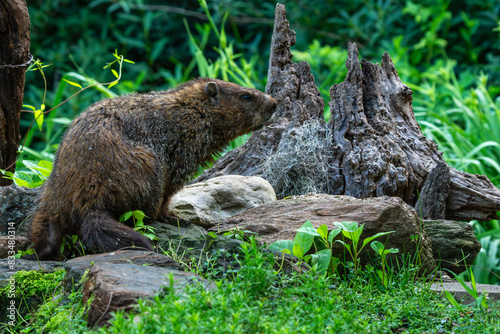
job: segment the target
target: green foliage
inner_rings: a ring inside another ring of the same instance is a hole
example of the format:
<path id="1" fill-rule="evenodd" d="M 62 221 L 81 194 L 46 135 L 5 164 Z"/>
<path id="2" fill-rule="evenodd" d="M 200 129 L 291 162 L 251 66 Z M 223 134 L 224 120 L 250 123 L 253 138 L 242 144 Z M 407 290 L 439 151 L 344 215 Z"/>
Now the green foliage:
<path id="1" fill-rule="evenodd" d="M 472 304 L 477 308 L 487 310 L 488 308 L 488 303 L 487 298 L 484 292 L 481 294 L 478 293 L 476 283 L 473 272 L 469 269 L 468 275 L 469 273 L 471 280 L 471 287 L 469 287 L 461 277 L 454 273 L 450 271 L 458 282 L 459 282 L 466 292 L 476 301 Z M 460 311 L 464 312 L 464 307 L 456 301 L 449 291 L 444 291 L 446 297 L 455 308 Z"/>
<path id="2" fill-rule="evenodd" d="M 45 273 L 38 271 L 19 271 L 14 275 L 16 291 L 15 292 L 16 296 L 20 296 L 22 298 L 28 298 L 37 296 L 42 299 L 52 294 L 54 290 L 58 287 L 65 275 L 64 269 L 50 273 Z M 0 288 L 0 294 L 2 298 L 6 298 L 6 294 L 8 291 L 8 287 Z"/>
<path id="3" fill-rule="evenodd" d="M 389 276 L 387 275 L 386 268 L 387 262 L 386 255 L 390 254 L 394 254 L 399 252 L 399 250 L 395 248 L 386 249 L 384 244 L 383 244 L 378 241 L 373 241 L 370 245 L 373 250 L 381 257 L 381 264 L 382 270 L 376 270 L 377 275 L 379 276 L 384 287 L 387 288 L 389 283 Z"/>
<path id="4" fill-rule="evenodd" d="M 130 211 L 124 213 L 119 217 L 119 221 L 123 223 L 131 218 L 133 219 L 134 226 L 134 230 L 137 231 L 152 241 L 158 240 L 154 232 L 154 227 L 150 226 L 144 224 L 144 218 L 148 218 L 142 210 L 136 210 Z"/>
<path id="5" fill-rule="evenodd" d="M 105 83 L 99 82 L 93 78 L 80 73 L 72 72 L 66 73 L 61 79 L 55 97 L 52 101 L 51 108 L 46 110 L 47 87 L 47 81 L 44 69 L 50 65 L 44 65 L 38 58 L 28 69 L 28 71 L 39 72 L 44 82 L 43 97 L 39 104 L 40 109 L 28 104 L 23 105 L 24 108 L 29 108 L 21 111 L 34 113 L 34 120 L 27 125 L 27 132 L 22 144 L 20 155 L 27 155 L 37 159 L 45 160 L 46 159 L 53 160 L 55 151 L 57 146 L 54 141 L 60 140 L 61 133 L 72 120 L 67 117 L 58 117 L 58 108 L 72 100 L 91 87 L 102 93 L 104 97 L 113 97 L 117 95 L 109 89 L 119 83 L 122 77 L 122 71 L 123 63 L 134 63 L 126 59 L 115 50 L 113 54 L 114 60 L 106 64 L 103 69 L 109 69 L 116 79 Z M 29 148 L 36 137 L 42 135 L 45 145 L 41 150 L 37 151 Z M 64 94 L 68 83 L 71 86 L 79 88 L 79 90 L 63 100 Z M 37 123 L 39 131 L 35 131 L 32 127 L 33 122 Z M 80 84 L 70 80 L 78 80 L 87 85 L 84 87 Z M 111 67 L 115 64 L 118 64 L 118 72 Z M 38 183 L 33 186 L 38 186 L 42 183 Z M 43 116 L 48 113 L 47 117 Z"/>
<path id="6" fill-rule="evenodd" d="M 336 272 L 336 268 L 341 260 L 332 256 L 333 243 L 338 242 L 342 244 L 351 256 L 354 264 L 354 271 L 357 276 L 360 269 L 359 264 L 359 254 L 366 245 L 378 237 L 389 234 L 395 231 L 377 233 L 376 235 L 365 238 L 361 246 L 359 244 L 364 225 L 358 226 L 357 222 L 334 222 L 333 224 L 340 228 L 332 229 L 329 233 L 327 225 L 322 225 L 316 230 L 310 221 L 306 221 L 297 231 L 294 241 L 288 240 L 283 240 L 277 241 L 268 246 L 270 249 L 277 250 L 294 256 L 298 258 L 298 267 L 303 262 L 311 264 L 316 270 L 318 274 L 324 277 L 328 274 L 332 275 Z M 382 279 L 384 283 L 386 278 L 385 271 L 385 256 L 389 253 L 397 253 L 398 249 L 385 250 L 383 244 L 381 249 L 378 245 L 374 250 L 382 256 L 382 268 L 384 274 Z M 334 240 L 339 233 L 344 238 L 349 239 L 352 244 L 347 243 L 343 240 Z M 307 255 L 314 243 L 316 253 Z M 315 241 L 315 237 L 323 249 L 318 250 Z"/>
<path id="7" fill-rule="evenodd" d="M 19 301 L 20 311 L 16 316 L 15 327 L 10 326 L 6 323 L 0 325 L 1 333 L 84 333 L 88 331 L 84 319 L 84 308 L 81 301 L 82 297 L 81 289 L 67 294 L 64 290 L 64 280 L 66 275 L 64 270 L 57 270 L 53 272 L 47 273 L 39 271 L 19 271 L 14 276 L 16 288 L 16 297 Z M 6 288 L 1 288 L 0 294 L 2 301 L 6 300 Z"/>
<path id="8" fill-rule="evenodd" d="M 332 14 L 330 2 L 315 0 L 286 2 L 288 19 L 296 32 L 297 42 L 293 48 L 294 60 L 306 60 L 310 63 L 322 96 L 327 98 L 330 85 L 341 82 L 345 74 L 345 45 L 347 41 L 356 41 L 362 57 L 376 62 L 385 50 L 389 52 L 403 81 L 414 90 L 414 111 L 425 135 L 437 142 L 447 162 L 458 169 L 487 175 L 496 185 L 500 185 L 498 126 L 499 122 L 500 62 L 500 30 L 498 1 L 492 0 L 380 1 L 355 0 L 340 3 L 336 12 Z M 106 81 L 107 77 L 98 64 L 105 63 L 113 50 L 120 49 L 130 59 L 137 60 L 136 65 L 127 70 L 119 84 L 112 88 L 119 93 L 167 88 L 200 75 L 212 75 L 262 89 L 266 83 L 267 64 L 275 2 L 255 0 L 217 1 L 191 1 L 167 6 L 136 0 L 93 0 L 89 2 L 61 0 L 49 0 L 29 3 L 32 28 L 31 49 L 36 58 L 41 58 L 27 74 L 27 85 L 24 102 L 31 114 L 24 114 L 21 121 L 22 133 L 26 134 L 35 113 L 39 124 L 43 113 L 63 101 L 83 84 Z M 21 160 L 52 160 L 65 125 L 92 102 L 109 96 L 104 89 L 79 94 L 60 108 L 44 116 L 42 130 L 30 130 L 18 167 L 23 168 Z M 481 224 L 485 232 L 480 237 L 492 236 L 486 242 L 493 245 L 500 232 L 499 220 Z M 488 252 L 496 250 L 490 262 L 483 256 L 478 257 L 479 264 L 498 263 L 500 251 L 493 246 Z M 473 269 L 479 282 L 488 277 L 488 282 L 498 282 L 494 275 L 478 273 L 478 269 Z M 232 142 L 226 151 L 242 144 L 247 136 Z M 41 62 L 47 59 L 54 63 L 49 68 Z M 329 118 L 329 108 L 325 107 L 325 118 Z M 43 81 L 38 75 L 43 72 Z"/>
<path id="9" fill-rule="evenodd" d="M 443 331 L 488 333 L 500 330 L 497 318 L 500 314 L 500 305 L 492 305 L 488 311 L 474 306 L 471 314 L 465 314 L 443 302 L 443 298 L 428 289 L 429 283 L 423 284 L 417 281 L 405 286 L 399 276 L 390 283 L 390 292 L 382 292 L 371 284 L 367 275 L 361 274 L 359 282 L 354 283 L 316 276 L 315 272 L 281 276 L 274 271 L 272 258 L 261 253 L 254 243 L 245 248 L 240 272 L 236 279 L 218 281 L 214 289 L 208 290 L 202 284 L 189 285 L 183 293 L 175 293 L 172 286 L 162 295 L 150 300 L 141 300 L 132 312 L 119 311 L 113 317 L 110 327 L 98 329 L 98 333 L 192 333 L 194 328 L 199 333 L 353 333 L 414 332 L 418 333 Z"/>
<path id="10" fill-rule="evenodd" d="M 3 178 L 9 179 L 13 180 L 16 185 L 30 188 L 34 188 L 42 185 L 49 176 L 52 170 L 53 165 L 51 161 L 41 160 L 37 162 L 28 160 L 22 160 L 22 163 L 28 170 L 23 171 L 18 169 L 14 173 L 0 169 L 0 173 L 4 174 Z"/>
<path id="11" fill-rule="evenodd" d="M 354 222 L 334 222 L 333 224 L 337 226 L 341 229 L 343 238 L 346 238 L 350 240 L 352 244 L 352 250 L 351 245 L 343 240 L 336 240 L 336 242 L 342 243 L 351 256 L 353 260 L 355 273 L 357 273 L 360 267 L 359 258 L 359 254 L 366 245 L 375 239 L 382 236 L 390 234 L 396 231 L 382 232 L 378 233 L 370 237 L 366 237 L 363 241 L 362 245 L 359 248 L 359 243 L 364 226 L 364 224 L 358 226 L 358 223 Z"/>

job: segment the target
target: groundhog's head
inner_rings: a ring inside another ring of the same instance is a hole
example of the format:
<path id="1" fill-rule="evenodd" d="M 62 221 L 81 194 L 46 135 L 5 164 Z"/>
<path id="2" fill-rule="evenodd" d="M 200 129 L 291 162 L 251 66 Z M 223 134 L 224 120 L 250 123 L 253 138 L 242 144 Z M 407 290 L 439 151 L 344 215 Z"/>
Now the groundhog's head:
<path id="1" fill-rule="evenodd" d="M 227 124 L 228 130 L 232 128 L 236 131 L 235 135 L 237 136 L 260 129 L 265 125 L 269 123 L 277 107 L 277 102 L 271 96 L 252 88 L 248 88 L 220 80 L 204 78 L 205 83 L 204 90 L 207 97 L 217 113 L 217 118 Z"/>

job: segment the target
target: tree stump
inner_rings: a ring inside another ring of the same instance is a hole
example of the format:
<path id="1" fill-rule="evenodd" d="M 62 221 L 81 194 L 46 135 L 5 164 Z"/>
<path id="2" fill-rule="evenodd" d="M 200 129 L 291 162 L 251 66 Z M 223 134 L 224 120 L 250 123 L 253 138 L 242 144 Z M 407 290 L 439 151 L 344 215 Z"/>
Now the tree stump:
<path id="1" fill-rule="evenodd" d="M 346 64 L 348 71 L 344 82 L 333 86 L 330 91 L 332 118 L 327 125 L 333 132 L 334 164 L 337 168 L 333 169 L 343 181 L 338 188 L 334 190 L 334 194 L 342 194 L 360 198 L 385 196 L 398 196 L 410 205 L 415 206 L 427 219 L 472 220 L 489 220 L 498 218 L 496 213 L 500 210 L 500 191 L 484 176 L 468 174 L 447 166 L 436 144 L 423 135 L 413 113 L 412 102 L 412 90 L 402 83 L 389 55 L 385 52 L 381 65 L 358 60 L 358 51 L 354 42 L 348 45 L 348 57 Z"/>
<path id="2" fill-rule="evenodd" d="M 498 218 L 496 213 L 500 210 L 500 191 L 484 176 L 467 174 L 450 167 L 445 163 L 436 144 L 423 135 L 413 113 L 411 89 L 402 83 L 389 55 L 385 52 L 380 66 L 364 60 L 358 61 L 358 49 L 354 43 L 348 44 L 347 73 L 345 81 L 330 88 L 330 105 L 332 117 L 326 126 L 321 117 L 324 105 L 316 87 L 307 62 L 293 63 L 290 48 L 295 42 L 295 34 L 289 27 L 284 6 L 279 3 L 276 7 L 275 25 L 272 40 L 268 84 L 265 90 L 279 102 L 274 122 L 269 126 L 255 133 L 245 145 L 229 153 L 201 175 L 196 181 L 227 174 L 233 174 L 261 176 L 270 159 L 275 168 L 263 176 L 274 186 L 278 196 L 297 195 L 315 187 L 303 185 L 303 181 L 308 179 L 313 183 L 319 180 L 327 185 L 325 193 L 336 195 L 347 195 L 359 198 L 390 196 L 400 197 L 408 204 L 415 207 L 424 219 L 474 220 L 489 220 Z M 300 192 L 282 192 L 283 183 L 300 184 Z M 316 140 L 315 135 L 324 137 L 315 150 L 304 144 Z M 303 167 L 283 168 L 292 161 L 301 163 Z M 268 175 L 292 174 L 287 179 L 268 177 Z M 316 122 L 315 129 L 311 129 L 309 120 Z M 310 165 L 324 164 L 312 170 Z M 317 178 L 316 173 L 329 174 Z M 311 154 L 317 156 L 312 164 Z M 295 161 L 294 156 L 305 156 Z"/>
<path id="3" fill-rule="evenodd" d="M 194 182 L 200 182 L 213 177 L 232 174 L 257 176 L 262 174 L 262 161 L 276 151 L 285 134 L 296 128 L 300 127 L 304 122 L 311 119 L 323 120 L 324 102 L 315 84 L 314 78 L 310 71 L 310 65 L 305 61 L 298 64 L 291 60 L 293 56 L 289 48 L 296 43 L 295 32 L 289 26 L 284 5 L 276 4 L 275 22 L 271 45 L 268 80 L 266 87 L 266 93 L 271 95 L 278 103 L 273 122 L 261 130 L 254 132 L 245 144 L 233 150 L 217 161 L 212 168 L 204 171 Z"/>
<path id="4" fill-rule="evenodd" d="M 0 168 L 14 172 L 17 153 L 20 142 L 19 124 L 20 116 L 20 111 L 22 107 L 25 78 L 25 70 L 30 58 L 29 50 L 30 42 L 30 26 L 29 15 L 25 0 L 1 0 L 0 5 L 0 117 Z M 10 185 L 13 181 L 5 179 L 0 177 L 0 186 Z"/>

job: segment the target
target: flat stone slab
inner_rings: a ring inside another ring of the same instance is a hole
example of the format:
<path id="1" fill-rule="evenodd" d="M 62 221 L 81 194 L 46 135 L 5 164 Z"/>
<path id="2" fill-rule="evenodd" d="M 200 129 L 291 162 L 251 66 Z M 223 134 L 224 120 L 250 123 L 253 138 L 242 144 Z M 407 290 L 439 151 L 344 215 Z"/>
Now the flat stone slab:
<path id="1" fill-rule="evenodd" d="M 13 264 L 9 263 L 10 260 L 6 259 L 0 259 L 0 287 L 5 287 L 8 283 L 8 279 L 19 271 L 29 271 L 33 270 L 47 272 L 52 272 L 58 269 L 63 269 L 63 263 L 55 261 L 36 261 L 21 259 L 15 259 Z"/>
<path id="2" fill-rule="evenodd" d="M 137 303 L 137 299 L 151 297 L 157 295 L 166 289 L 170 289 L 171 279 L 173 283 L 173 289 L 178 293 L 182 293 L 183 288 L 188 284 L 202 282 L 205 288 L 215 288 L 215 285 L 193 273 L 183 271 L 166 267 L 156 267 L 132 264 L 120 263 L 108 263 L 102 262 L 92 267 L 89 273 L 89 277 L 84 286 L 83 293 L 83 300 L 85 304 L 92 297 L 88 312 L 87 322 L 91 327 L 95 325 L 100 326 L 105 325 L 111 317 L 110 312 L 114 312 L 120 309 L 129 310 Z"/>
<path id="3" fill-rule="evenodd" d="M 461 284 L 456 281 L 452 281 L 448 282 L 442 282 L 432 283 L 431 290 L 438 292 L 443 292 L 444 296 L 444 291 L 448 291 L 454 296 L 457 301 L 460 301 L 464 304 L 469 304 L 474 302 L 473 297 L 468 294 Z M 480 295 L 484 292 L 488 294 L 488 301 L 491 303 L 500 301 L 500 285 L 476 284 L 477 290 Z M 466 282 L 466 286 L 472 287 L 471 282 Z"/>

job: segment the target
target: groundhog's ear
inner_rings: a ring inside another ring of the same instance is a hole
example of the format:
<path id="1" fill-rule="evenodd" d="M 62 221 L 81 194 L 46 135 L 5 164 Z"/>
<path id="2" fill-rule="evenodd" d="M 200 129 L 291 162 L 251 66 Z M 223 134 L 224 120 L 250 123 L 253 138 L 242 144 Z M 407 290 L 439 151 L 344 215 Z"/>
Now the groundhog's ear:
<path id="1" fill-rule="evenodd" d="M 219 87 L 218 86 L 216 82 L 208 82 L 205 87 L 205 91 L 208 96 L 213 104 L 216 105 L 218 105 L 220 101 Z"/>

